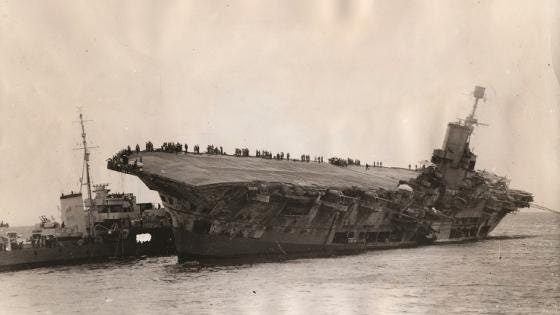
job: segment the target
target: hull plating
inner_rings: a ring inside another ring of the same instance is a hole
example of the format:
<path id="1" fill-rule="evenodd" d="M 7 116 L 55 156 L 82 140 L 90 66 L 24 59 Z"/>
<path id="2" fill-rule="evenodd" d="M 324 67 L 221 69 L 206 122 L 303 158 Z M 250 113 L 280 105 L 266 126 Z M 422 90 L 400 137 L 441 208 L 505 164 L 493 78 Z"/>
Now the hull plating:
<path id="1" fill-rule="evenodd" d="M 312 190 L 295 197 L 290 189 L 282 191 L 283 184 L 265 183 L 267 194 L 253 187 L 259 187 L 259 183 L 244 183 L 233 185 L 215 185 L 200 187 L 192 187 L 153 176 L 140 178 L 151 188 L 158 191 L 172 217 L 176 248 L 181 260 L 213 260 L 257 256 L 282 257 L 317 256 L 354 253 L 369 250 L 412 246 L 443 242 L 455 242 L 485 238 L 504 217 L 507 212 L 485 212 L 485 203 L 478 203 L 477 207 L 464 209 L 457 212 L 455 218 L 449 219 L 439 216 L 430 216 L 420 221 L 409 221 L 404 213 L 394 209 L 394 205 L 383 198 L 371 199 L 364 193 L 350 197 L 342 195 L 341 199 L 333 200 L 331 191 L 324 189 Z M 275 193 L 275 184 L 280 188 Z"/>

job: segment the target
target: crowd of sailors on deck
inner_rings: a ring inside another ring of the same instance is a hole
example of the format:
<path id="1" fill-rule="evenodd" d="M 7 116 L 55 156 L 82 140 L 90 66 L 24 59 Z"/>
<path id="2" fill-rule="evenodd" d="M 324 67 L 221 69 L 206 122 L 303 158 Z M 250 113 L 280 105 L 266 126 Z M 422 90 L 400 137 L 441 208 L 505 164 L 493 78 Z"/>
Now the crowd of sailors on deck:
<path id="1" fill-rule="evenodd" d="M 0 236 L 0 252 L 7 251 L 9 249 L 13 251 L 23 249 L 23 242 L 21 241 L 17 242 L 19 241 L 10 240 L 10 239 L 6 237 Z"/>
<path id="2" fill-rule="evenodd" d="M 418 165 L 416 163 L 414 166 L 414 170 L 417 171 L 419 171 Z M 420 169 L 423 170 L 427 167 L 425 166 L 427 165 L 423 164 Z M 408 164 L 408 169 L 411 170 L 412 170 L 412 165 L 410 164 Z"/>
<path id="3" fill-rule="evenodd" d="M 248 148 L 236 148 L 235 151 L 235 156 L 240 157 L 248 157 L 250 156 L 250 152 Z"/>
<path id="4" fill-rule="evenodd" d="M 357 159 L 348 158 L 346 159 L 335 157 L 329 159 L 329 163 L 339 166 L 344 167 L 352 166 L 353 165 L 357 166 L 361 166 L 361 161 Z M 366 169 L 369 169 L 369 165 L 367 163 L 366 165 Z"/>
<path id="5" fill-rule="evenodd" d="M 59 243 L 56 238 L 52 235 L 45 235 L 47 236 L 42 236 L 38 238 L 31 238 L 32 247 L 35 248 L 51 248 L 59 246 Z"/>
<path id="6" fill-rule="evenodd" d="M 383 163 L 380 161 L 376 161 L 371 165 L 370 166 L 367 162 L 365 166 L 366 170 L 369 170 L 369 168 L 374 167 L 383 167 Z M 358 163 L 360 162 L 358 159 Z"/>
<path id="7" fill-rule="evenodd" d="M 132 150 L 130 146 L 118 153 L 108 160 L 108 168 L 112 169 L 117 168 L 128 173 L 141 169 L 142 156 L 138 154 L 142 151 L 137 143 L 134 150 L 139 157 L 134 159 L 134 163 L 129 163 L 132 154 Z M 189 153 L 189 148 L 188 144 L 182 144 L 178 142 L 164 142 L 159 149 L 155 149 L 151 141 L 145 142 L 145 152 L 164 152 L 177 154 L 182 152 Z M 264 159 L 285 160 L 290 160 L 290 153 L 281 152 L 273 154 L 270 150 L 255 150 L 255 157 Z M 340 167 L 357 166 L 363 165 L 359 159 L 333 157 L 328 159 L 329 163 Z M 207 145 L 206 154 L 217 155 L 227 155 L 222 146 L 216 146 L 212 145 Z M 310 154 L 301 154 L 299 161 L 304 162 L 309 162 L 324 163 L 324 156 L 314 156 L 312 160 Z M 251 157 L 249 148 L 236 148 L 233 156 L 240 157 Z M 365 169 L 368 170 L 372 167 L 383 167 L 383 161 L 376 161 L 371 164 L 365 163 Z M 200 147 L 198 144 L 193 146 L 193 154 L 200 154 Z M 407 168 L 412 169 L 412 165 L 410 163 Z M 417 164 L 414 170 L 418 170 Z M 297 161 L 297 159 L 292 159 L 291 161 Z"/>
<path id="8" fill-rule="evenodd" d="M 161 147 L 161 149 L 160 151 L 171 153 L 176 153 L 182 152 L 183 148 L 183 146 L 181 143 L 177 142 L 178 143 L 168 142 L 164 142 Z M 186 149 L 188 149 L 188 145 L 185 145 Z"/>
<path id="9" fill-rule="evenodd" d="M 223 149 L 223 147 L 219 146 L 220 147 L 212 145 L 207 145 L 207 154 L 218 155 L 224 155 L 225 153 Z"/>
<path id="10" fill-rule="evenodd" d="M 273 156 L 272 152 L 270 152 L 266 150 L 256 150 L 256 157 L 259 157 L 265 159 L 274 159 L 272 158 L 276 156 Z M 280 156 L 281 156 L 282 160 L 284 157 L 283 158 L 284 153 L 282 152 Z M 287 159 L 289 159 L 289 152 L 288 155 Z"/>
<path id="11" fill-rule="evenodd" d="M 117 169 L 126 173 L 133 173 L 133 172 L 141 169 L 142 161 L 142 156 L 137 157 L 139 158 L 134 159 L 134 163 L 130 164 L 129 160 L 132 153 L 130 146 L 125 149 L 120 151 L 111 158 L 107 160 L 107 169 Z"/>
<path id="12" fill-rule="evenodd" d="M 149 142 L 146 142 L 145 147 L 145 151 L 148 152 L 152 152 L 154 151 L 154 147 L 152 142 L 151 141 L 147 141 Z"/>

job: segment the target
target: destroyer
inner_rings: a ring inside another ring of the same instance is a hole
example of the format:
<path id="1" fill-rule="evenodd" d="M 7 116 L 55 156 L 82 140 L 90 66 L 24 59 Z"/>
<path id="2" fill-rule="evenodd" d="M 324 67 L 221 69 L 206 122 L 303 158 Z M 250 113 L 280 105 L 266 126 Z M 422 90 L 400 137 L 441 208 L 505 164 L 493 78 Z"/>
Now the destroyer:
<path id="1" fill-rule="evenodd" d="M 249 154 L 231 156 L 211 150 L 207 154 L 173 153 L 148 148 L 147 152 L 122 151 L 108 161 L 108 168 L 137 176 L 151 189 L 158 191 L 166 209 L 171 214 L 176 245 L 180 261 L 193 260 L 224 260 L 237 257 L 253 257 L 257 255 L 291 256 L 338 254 L 381 248 L 409 246 L 444 241 L 476 240 L 486 237 L 507 214 L 529 205 L 533 198 L 530 193 L 509 189 L 507 179 L 488 172 L 475 170 L 476 156 L 469 147 L 471 135 L 478 124 L 475 114 L 479 100 L 484 97 L 484 88 L 476 87 L 474 93 L 475 100 L 472 112 L 467 118 L 448 124 L 442 148 L 434 150 L 430 164 L 418 171 L 397 168 L 377 167 L 366 169 L 356 166 L 343 167 L 331 164 L 305 162 L 266 157 L 241 157 Z"/>
<path id="2" fill-rule="evenodd" d="M 131 193 L 109 193 L 108 184 L 92 185 L 90 176 L 89 149 L 87 143 L 83 117 L 81 113 L 79 122 L 81 126 L 84 155 L 83 164 L 85 173 L 80 182 L 87 188 L 87 198 L 84 199 L 81 192 L 73 192 L 60 195 L 61 224 L 42 215 L 40 224 L 35 225 L 29 240 L 25 240 L 15 232 L 9 230 L 4 238 L 2 228 L 10 226 L 6 223 L 0 224 L 0 271 L 20 269 L 39 266 L 49 266 L 57 264 L 106 259 L 110 257 L 138 256 L 143 255 L 167 255 L 174 252 L 174 248 L 170 217 L 162 208 L 150 203 L 136 203 L 136 197 Z M 149 235 L 149 239 L 139 242 L 138 235 Z"/>

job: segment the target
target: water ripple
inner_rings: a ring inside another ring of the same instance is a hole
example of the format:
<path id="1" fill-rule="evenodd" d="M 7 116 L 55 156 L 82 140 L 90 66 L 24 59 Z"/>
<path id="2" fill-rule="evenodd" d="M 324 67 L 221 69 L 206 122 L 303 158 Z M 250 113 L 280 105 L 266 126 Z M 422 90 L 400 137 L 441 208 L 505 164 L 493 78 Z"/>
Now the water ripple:
<path id="1" fill-rule="evenodd" d="M 303 314 L 499 314 L 510 313 L 533 314 L 560 314 L 560 216 L 546 213 L 521 213 L 507 217 L 489 239 L 480 242 L 367 252 L 359 255 L 232 266 L 216 266 L 178 265 L 176 257 L 165 257 L 121 260 L 99 263 L 28 270 L 0 274 L 4 292 L 0 301 L 0 314 L 114 314 L 118 309 L 119 314 Z"/>

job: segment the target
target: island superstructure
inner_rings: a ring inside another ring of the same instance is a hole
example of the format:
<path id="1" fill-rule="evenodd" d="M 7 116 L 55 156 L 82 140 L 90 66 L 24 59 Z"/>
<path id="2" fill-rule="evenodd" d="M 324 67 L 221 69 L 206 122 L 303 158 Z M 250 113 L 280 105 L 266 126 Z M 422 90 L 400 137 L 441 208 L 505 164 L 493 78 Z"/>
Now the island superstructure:
<path id="1" fill-rule="evenodd" d="M 196 260 L 200 261 L 264 255 L 281 257 L 338 254 L 381 248 L 411 246 L 436 242 L 472 240 L 485 238 L 507 214 L 529 205 L 533 198 L 530 193 L 510 189 L 506 178 L 484 171 L 475 170 L 476 156 L 470 149 L 470 139 L 475 127 L 479 124 L 475 117 L 478 101 L 484 97 L 484 88 L 476 87 L 474 93 L 475 101 L 472 112 L 463 120 L 449 123 L 441 149 L 434 150 L 430 165 L 417 171 L 399 168 L 375 167 L 368 170 L 355 166 L 343 167 L 326 163 L 313 163 L 282 159 L 232 156 L 208 150 L 209 154 L 178 152 L 170 153 L 165 150 L 121 151 L 108 161 L 108 168 L 137 176 L 151 189 L 158 192 L 167 211 L 171 214 L 176 246 L 181 261 Z"/>

